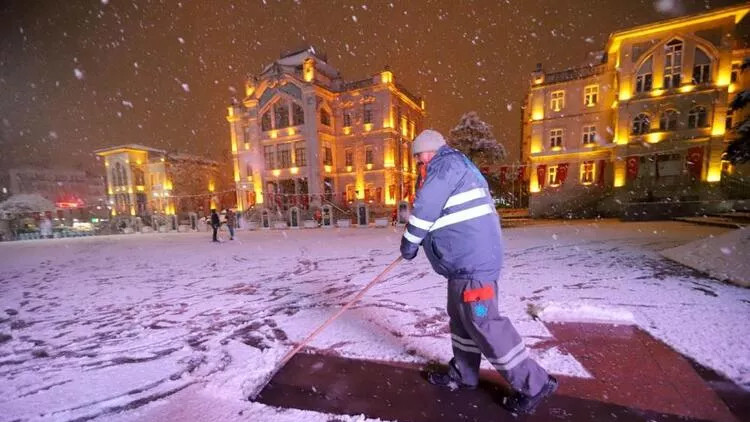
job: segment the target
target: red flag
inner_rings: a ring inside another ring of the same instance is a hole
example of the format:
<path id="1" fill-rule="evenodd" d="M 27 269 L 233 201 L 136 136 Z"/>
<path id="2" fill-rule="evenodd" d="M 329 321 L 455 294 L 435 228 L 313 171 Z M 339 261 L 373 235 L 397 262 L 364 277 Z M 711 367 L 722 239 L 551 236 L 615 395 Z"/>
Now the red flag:
<path id="1" fill-rule="evenodd" d="M 689 174 L 694 178 L 700 178 L 702 172 L 703 162 L 704 146 L 699 146 L 697 147 L 688 148 L 688 152 L 686 157 L 688 170 Z"/>
<path id="2" fill-rule="evenodd" d="M 636 156 L 626 157 L 626 162 L 627 178 L 631 180 L 636 178 L 638 174 L 639 164 L 639 157 Z"/>
<path id="3" fill-rule="evenodd" d="M 538 185 L 540 189 L 544 187 L 545 184 L 546 170 L 547 165 L 543 164 L 537 166 Z"/>
<path id="4" fill-rule="evenodd" d="M 601 186 L 604 186 L 604 172 L 607 163 L 606 160 L 599 160 L 599 163 L 597 179 L 597 184 Z"/>
<path id="5" fill-rule="evenodd" d="M 555 176 L 555 184 L 556 184 L 560 185 L 564 183 L 567 177 L 568 164 L 566 163 L 562 163 L 557 165 L 557 170 Z"/>

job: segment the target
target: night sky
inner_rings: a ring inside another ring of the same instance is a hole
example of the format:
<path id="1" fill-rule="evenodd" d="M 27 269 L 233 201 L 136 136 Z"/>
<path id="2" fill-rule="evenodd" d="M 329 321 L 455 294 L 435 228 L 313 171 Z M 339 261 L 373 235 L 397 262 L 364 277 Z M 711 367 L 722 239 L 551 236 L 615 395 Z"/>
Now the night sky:
<path id="1" fill-rule="evenodd" d="M 446 132 L 456 124 L 462 113 L 473 110 L 493 126 L 496 137 L 517 157 L 520 137 L 521 106 L 530 73 L 538 61 L 549 71 L 582 65 L 589 51 L 603 50 L 609 32 L 683 14 L 741 3 L 735 0 L 607 0 L 357 1 L 326 0 L 190 1 L 130 1 L 118 0 L 64 1 L 0 0 L 0 166 L 64 164 L 100 167 L 91 153 L 94 149 L 124 143 L 135 143 L 221 158 L 229 150 L 229 128 L 225 119 L 226 107 L 234 97 L 241 100 L 245 75 L 258 73 L 264 65 L 279 57 L 280 52 L 311 45 L 328 54 L 329 63 L 338 68 L 346 80 L 363 79 L 390 65 L 397 80 L 425 99 L 428 113 L 427 126 Z"/>

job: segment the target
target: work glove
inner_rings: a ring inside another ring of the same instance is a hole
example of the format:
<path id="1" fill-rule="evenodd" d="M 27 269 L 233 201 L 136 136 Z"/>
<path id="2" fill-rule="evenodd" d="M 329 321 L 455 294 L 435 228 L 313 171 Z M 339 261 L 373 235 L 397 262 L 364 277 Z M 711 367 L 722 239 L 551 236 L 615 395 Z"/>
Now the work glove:
<path id="1" fill-rule="evenodd" d="M 400 249 L 402 257 L 407 260 L 411 260 L 415 258 L 417 254 L 419 249 L 419 245 L 416 245 L 410 242 L 405 238 L 402 237 L 401 241 L 401 245 Z"/>

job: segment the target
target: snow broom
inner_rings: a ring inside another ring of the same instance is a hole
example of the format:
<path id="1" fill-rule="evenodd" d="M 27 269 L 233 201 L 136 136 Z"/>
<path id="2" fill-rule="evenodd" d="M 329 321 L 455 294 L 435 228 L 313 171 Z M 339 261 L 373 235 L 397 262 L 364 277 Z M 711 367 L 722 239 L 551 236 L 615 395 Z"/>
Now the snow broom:
<path id="1" fill-rule="evenodd" d="M 338 311 L 324 322 L 314 331 L 292 349 L 284 355 L 280 361 L 264 379 L 249 395 L 250 401 L 255 401 L 257 397 L 260 393 L 271 380 L 296 354 L 329 325 L 363 297 L 366 292 L 376 284 L 394 267 L 403 259 L 399 256 L 379 274 L 363 288 L 348 302 Z"/>

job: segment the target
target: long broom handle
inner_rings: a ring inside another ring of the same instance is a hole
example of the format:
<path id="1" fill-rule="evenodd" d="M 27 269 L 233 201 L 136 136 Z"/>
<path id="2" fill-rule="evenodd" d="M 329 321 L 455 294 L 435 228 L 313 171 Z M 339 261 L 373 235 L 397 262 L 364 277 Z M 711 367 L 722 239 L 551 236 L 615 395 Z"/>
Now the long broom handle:
<path id="1" fill-rule="evenodd" d="M 329 318 L 321 325 L 291 350 L 284 355 L 277 367 L 280 368 L 284 366 L 290 359 L 304 347 L 315 337 L 329 325 L 364 296 L 368 290 L 380 281 L 382 277 L 392 270 L 402 259 L 400 255 L 387 267 L 378 275 L 355 295 L 351 300 L 342 307 L 339 311 Z"/>

